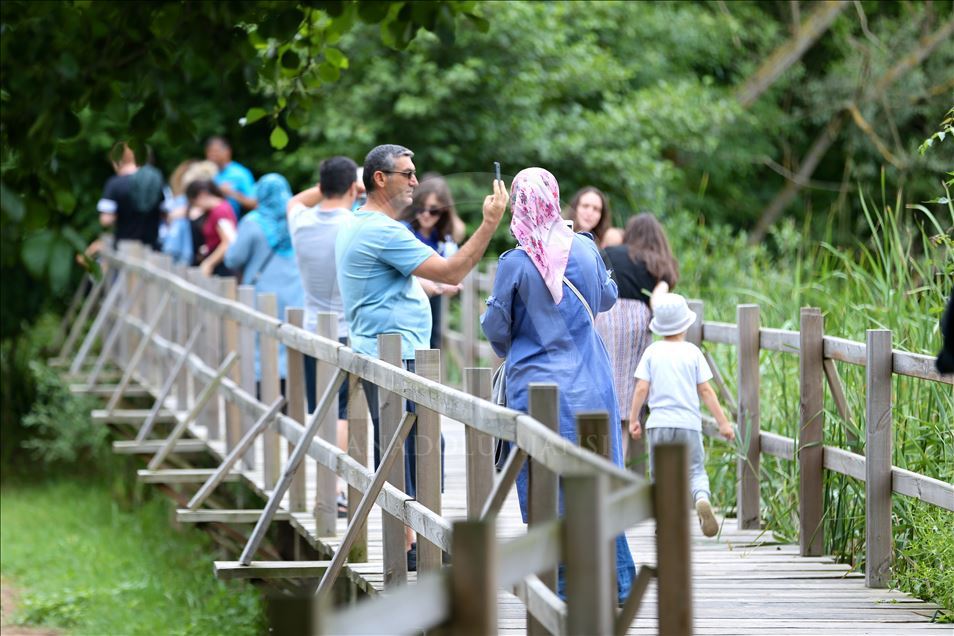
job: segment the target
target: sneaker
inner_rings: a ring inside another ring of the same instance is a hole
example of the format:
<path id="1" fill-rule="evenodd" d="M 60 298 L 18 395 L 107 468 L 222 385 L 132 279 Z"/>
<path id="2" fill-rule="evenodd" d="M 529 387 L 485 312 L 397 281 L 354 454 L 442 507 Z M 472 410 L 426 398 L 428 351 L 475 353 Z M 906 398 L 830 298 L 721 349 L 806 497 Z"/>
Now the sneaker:
<path id="1" fill-rule="evenodd" d="M 407 552 L 407 568 L 408 572 L 416 572 L 416 543 L 412 543 L 410 548 Z"/>
<path id="2" fill-rule="evenodd" d="M 695 503 L 695 508 L 703 534 L 708 537 L 712 537 L 716 535 L 718 531 L 719 525 L 713 512 L 712 507 L 708 499 L 700 498 Z"/>

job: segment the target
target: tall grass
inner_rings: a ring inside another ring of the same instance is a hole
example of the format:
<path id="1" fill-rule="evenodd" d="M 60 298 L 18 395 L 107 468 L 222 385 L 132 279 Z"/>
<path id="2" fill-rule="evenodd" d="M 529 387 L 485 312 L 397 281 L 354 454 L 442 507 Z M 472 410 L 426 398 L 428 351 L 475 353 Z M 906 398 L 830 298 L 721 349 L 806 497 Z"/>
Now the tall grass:
<path id="1" fill-rule="evenodd" d="M 891 329 L 894 348 L 934 355 L 941 344 L 937 324 L 954 286 L 954 209 L 951 205 L 935 213 L 920 205 L 905 205 L 900 195 L 890 202 L 883 198 L 880 204 L 859 193 L 865 221 L 854 247 L 836 247 L 831 240 L 811 241 L 810 220 L 801 229 L 784 222 L 765 245 L 748 247 L 744 235 L 678 218 L 666 222 L 684 277 L 677 291 L 705 300 L 705 319 L 734 322 L 737 303 L 758 303 L 763 326 L 797 330 L 801 306 L 818 306 L 824 314 L 826 334 L 864 341 L 867 328 Z M 894 464 L 948 482 L 954 480 L 954 391 L 947 385 L 895 375 L 893 387 Z M 935 539 L 936 527 L 954 527 L 954 515 L 898 495 L 894 497 L 894 534 L 899 557 L 895 567 L 896 582 L 912 589 L 928 570 L 940 577 L 954 570 L 954 554 L 936 552 L 938 561 L 925 570 L 925 544 Z M 864 553 L 864 484 L 849 477 L 825 472 L 826 550 L 862 570 Z M 781 353 L 762 352 L 760 359 L 761 385 L 761 429 L 798 439 L 798 358 Z M 763 456 L 761 470 L 762 514 L 768 528 L 785 540 L 798 540 L 798 480 L 796 463 Z M 837 362 L 848 402 L 848 419 L 843 421 L 826 389 L 825 444 L 864 453 L 865 369 Z M 709 444 L 710 473 L 716 502 L 731 513 L 735 508 L 735 448 L 715 441 Z M 709 344 L 709 348 L 731 384 L 736 376 L 736 348 Z M 950 609 L 954 609 L 954 592 L 938 593 L 944 586 L 920 586 L 918 592 L 928 591 Z M 908 576 L 917 565 L 919 576 Z"/>

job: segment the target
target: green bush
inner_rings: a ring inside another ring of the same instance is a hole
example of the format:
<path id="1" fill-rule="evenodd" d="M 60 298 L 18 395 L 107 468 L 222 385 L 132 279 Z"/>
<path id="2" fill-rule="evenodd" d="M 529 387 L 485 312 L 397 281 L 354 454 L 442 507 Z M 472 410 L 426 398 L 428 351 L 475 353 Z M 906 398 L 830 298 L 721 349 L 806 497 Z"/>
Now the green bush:
<path id="1" fill-rule="evenodd" d="M 937 618 L 942 622 L 954 622 L 954 513 L 928 506 L 912 504 L 910 514 L 912 522 L 903 541 L 899 540 L 892 585 L 904 590 L 920 598 L 930 599 L 947 609 Z"/>

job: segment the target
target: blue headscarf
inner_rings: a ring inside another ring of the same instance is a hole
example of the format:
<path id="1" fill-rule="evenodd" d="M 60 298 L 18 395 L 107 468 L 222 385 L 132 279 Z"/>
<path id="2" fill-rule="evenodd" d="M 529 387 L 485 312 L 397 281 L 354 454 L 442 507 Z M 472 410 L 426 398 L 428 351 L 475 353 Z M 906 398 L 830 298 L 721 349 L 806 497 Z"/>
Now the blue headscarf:
<path id="1" fill-rule="evenodd" d="M 255 194 L 258 204 L 255 210 L 246 215 L 250 220 L 260 225 L 271 248 L 278 254 L 284 256 L 291 256 L 293 252 L 292 243 L 287 224 L 286 205 L 292 194 L 288 181 L 282 176 L 276 173 L 270 173 L 261 177 L 255 185 Z"/>

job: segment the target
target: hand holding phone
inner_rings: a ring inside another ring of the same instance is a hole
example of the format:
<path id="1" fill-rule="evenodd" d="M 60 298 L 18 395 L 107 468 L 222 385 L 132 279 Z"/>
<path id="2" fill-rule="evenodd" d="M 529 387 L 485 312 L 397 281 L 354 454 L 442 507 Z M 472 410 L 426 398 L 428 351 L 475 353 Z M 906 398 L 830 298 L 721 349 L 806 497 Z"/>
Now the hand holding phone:
<path id="1" fill-rule="evenodd" d="M 494 161 L 495 179 L 497 181 L 501 180 L 500 166 L 500 162 Z"/>

